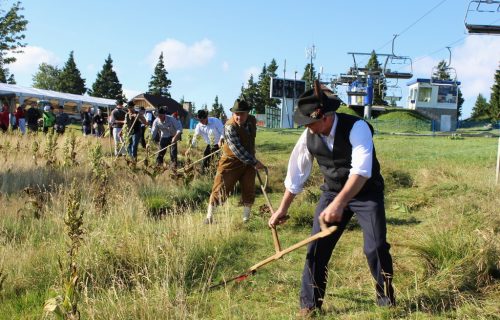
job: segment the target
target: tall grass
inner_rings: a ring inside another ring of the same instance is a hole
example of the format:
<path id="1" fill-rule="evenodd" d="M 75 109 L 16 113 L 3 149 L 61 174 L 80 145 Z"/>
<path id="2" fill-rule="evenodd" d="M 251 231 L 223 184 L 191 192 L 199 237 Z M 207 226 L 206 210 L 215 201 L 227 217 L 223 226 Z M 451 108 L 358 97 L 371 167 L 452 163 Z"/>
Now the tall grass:
<path id="1" fill-rule="evenodd" d="M 107 139 L 75 137 L 74 148 L 76 164 L 70 165 L 69 145 L 56 149 L 54 165 L 48 166 L 42 152 L 45 147 L 45 136 L 28 137 L 2 135 L 0 157 L 6 164 L 0 168 L 1 203 L 0 218 L 0 319 L 39 318 L 43 315 L 43 303 L 58 285 L 60 277 L 58 258 L 67 248 L 64 218 L 67 208 L 67 189 L 75 177 L 81 194 L 80 208 L 85 214 L 85 235 L 76 258 L 82 288 L 78 309 L 84 319 L 293 319 L 296 309 L 305 249 L 298 250 L 267 266 L 242 283 L 233 283 L 217 290 L 208 290 L 208 285 L 239 274 L 255 263 L 275 253 L 267 225 L 268 213 L 258 211 L 265 201 L 259 193 L 250 223 L 242 224 L 236 196 L 216 212 L 217 225 L 202 225 L 212 181 L 209 177 L 197 177 L 193 180 L 178 180 L 167 171 L 151 179 L 139 170 L 131 170 L 121 158 L 113 162 Z M 343 235 L 331 260 L 324 319 L 333 318 L 494 318 L 500 310 L 498 272 L 500 228 L 498 187 L 493 184 L 492 175 L 496 153 L 496 141 L 484 139 L 450 139 L 377 136 L 375 142 L 387 186 L 386 197 L 388 236 L 395 263 L 395 283 L 399 305 L 391 311 L 375 307 L 373 285 L 363 253 L 361 231 L 354 223 Z M 276 208 L 280 199 L 289 153 L 301 130 L 283 131 L 263 130 L 258 133 L 257 149 L 259 158 L 270 167 L 268 195 Z M 310 181 L 291 209 L 289 223 L 277 229 L 283 248 L 307 237 L 322 178 L 315 165 Z M 92 162 L 99 158 L 107 164 L 106 215 L 96 207 L 96 167 Z M 42 213 L 37 217 L 28 210 L 34 196 L 22 190 L 29 187 L 42 192 Z M 96 142 L 104 143 L 99 157 L 90 156 Z"/>

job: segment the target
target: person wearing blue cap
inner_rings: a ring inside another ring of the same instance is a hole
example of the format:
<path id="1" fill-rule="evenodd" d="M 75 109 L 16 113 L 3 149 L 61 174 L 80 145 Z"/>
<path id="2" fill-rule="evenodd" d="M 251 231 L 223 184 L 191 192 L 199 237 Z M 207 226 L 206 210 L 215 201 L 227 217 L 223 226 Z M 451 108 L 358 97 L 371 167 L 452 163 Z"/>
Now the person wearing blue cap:
<path id="1" fill-rule="evenodd" d="M 320 311 L 325 295 L 329 261 L 335 246 L 353 215 L 356 214 L 358 222 L 363 230 L 364 250 L 371 273 L 375 281 L 376 301 L 379 306 L 395 306 L 394 290 L 392 285 L 393 271 L 392 257 L 389 252 L 390 246 L 386 240 L 386 223 L 384 203 L 384 181 L 380 173 L 380 166 L 376 156 L 372 138 L 373 130 L 370 124 L 355 116 L 335 112 L 340 105 L 340 100 L 332 95 L 327 95 L 316 80 L 314 88 L 306 92 L 298 99 L 294 119 L 297 124 L 305 126 L 306 130 L 302 133 L 291 154 L 286 178 L 284 182 L 286 189 L 279 207 L 268 221 L 269 226 L 273 227 L 284 222 L 290 205 L 297 194 L 301 192 L 311 172 L 314 157 L 326 182 L 320 187 L 322 193 L 315 212 L 312 234 L 320 232 L 320 219 L 331 225 L 338 225 L 337 231 L 326 237 L 312 242 L 308 247 L 302 278 L 302 284 L 300 296 L 300 316 L 307 316 Z"/>

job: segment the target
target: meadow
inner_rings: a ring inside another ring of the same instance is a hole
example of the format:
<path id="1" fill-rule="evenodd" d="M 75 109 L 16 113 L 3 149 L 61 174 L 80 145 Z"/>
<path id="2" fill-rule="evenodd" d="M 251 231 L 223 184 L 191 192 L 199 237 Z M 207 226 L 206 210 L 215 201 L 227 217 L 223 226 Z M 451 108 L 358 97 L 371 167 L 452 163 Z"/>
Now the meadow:
<path id="1" fill-rule="evenodd" d="M 84 138 L 70 131 L 63 136 L 23 136 L 0 133 L 0 319 L 39 319 L 43 318 L 88 319 L 294 319 L 297 312 L 301 273 L 305 256 L 305 248 L 301 248 L 266 266 L 244 281 L 209 290 L 210 285 L 239 274 L 274 253 L 271 231 L 266 227 L 269 214 L 260 189 L 249 223 L 244 224 L 238 195 L 233 197 L 216 213 L 216 224 L 204 226 L 203 221 L 213 177 L 193 170 L 181 175 L 168 170 L 156 170 L 147 163 L 134 165 L 121 158 L 114 160 L 109 139 Z M 496 138 L 459 138 L 378 134 L 374 140 L 386 185 L 386 201 L 389 241 L 394 261 L 395 276 L 394 283 L 399 304 L 392 309 L 375 306 L 373 284 L 362 248 L 362 233 L 354 218 L 340 241 L 330 262 L 330 272 L 322 319 L 498 319 L 500 314 L 500 186 L 495 185 Z M 282 195 L 288 156 L 301 130 L 259 130 L 257 138 L 257 156 L 269 169 L 268 195 L 276 208 Z M 315 203 L 319 196 L 320 175 L 316 165 L 306 189 L 292 205 L 290 221 L 277 229 L 283 249 L 309 236 Z M 188 160 L 181 156 L 182 165 L 201 157 L 202 151 L 199 147 Z M 181 155 L 187 146 L 188 131 L 180 145 Z M 141 148 L 139 159 L 146 155 Z"/>

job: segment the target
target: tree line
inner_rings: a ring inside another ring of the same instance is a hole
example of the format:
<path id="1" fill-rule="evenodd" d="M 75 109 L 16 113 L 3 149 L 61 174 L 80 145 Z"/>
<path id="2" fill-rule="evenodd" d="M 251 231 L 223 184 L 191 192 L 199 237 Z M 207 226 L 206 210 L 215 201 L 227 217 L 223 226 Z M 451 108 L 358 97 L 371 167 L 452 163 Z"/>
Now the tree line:
<path id="1" fill-rule="evenodd" d="M 491 120 L 500 121 L 500 67 L 495 71 L 494 79 L 494 83 L 491 89 L 489 103 L 486 99 L 482 94 L 479 94 L 477 98 L 474 106 L 472 112 L 471 118 L 474 120 Z"/>
<path id="2" fill-rule="evenodd" d="M 40 64 L 37 72 L 33 77 L 33 87 L 43 89 L 79 94 L 87 93 L 92 96 L 126 101 L 121 84 L 113 68 L 113 61 L 109 53 L 91 88 L 86 88 L 85 81 L 75 63 L 73 50 L 71 51 L 68 59 L 62 68 L 45 63 Z M 22 48 L 26 46 L 24 32 L 27 26 L 28 22 L 22 13 L 23 8 L 20 1 L 16 1 L 8 10 L 3 9 L 0 3 L 0 83 L 16 84 L 15 78 L 7 66 L 17 60 L 10 54 L 22 52 Z M 275 108 L 281 103 L 279 99 L 271 98 L 269 92 L 272 77 L 277 77 L 278 66 L 274 58 L 268 65 L 264 64 L 256 80 L 252 74 L 248 80 L 246 86 L 241 87 L 240 98 L 246 99 L 255 109 L 256 113 L 265 113 L 265 107 Z M 472 112 L 472 119 L 487 119 L 500 120 L 500 67 L 495 74 L 495 81 L 492 87 L 489 103 L 483 95 L 479 94 Z M 165 68 L 163 51 L 160 55 L 148 86 L 148 93 L 171 98 L 170 91 L 172 83 Z M 387 88 L 383 78 L 378 78 L 374 84 L 374 104 L 387 105 L 383 98 Z M 301 79 L 306 81 L 306 88 L 310 88 L 312 82 L 318 78 L 313 64 L 309 62 L 305 67 Z M 438 64 L 436 73 L 431 77 L 443 80 L 450 79 L 447 63 L 443 60 Z M 210 114 L 221 118 L 224 114 L 224 109 L 216 96 Z M 366 67 L 370 70 L 381 70 L 381 66 L 373 50 Z M 464 100 L 459 88 L 457 112 L 460 118 Z M 205 104 L 201 107 L 208 110 L 208 106 Z M 195 105 L 192 110 L 194 113 Z"/>

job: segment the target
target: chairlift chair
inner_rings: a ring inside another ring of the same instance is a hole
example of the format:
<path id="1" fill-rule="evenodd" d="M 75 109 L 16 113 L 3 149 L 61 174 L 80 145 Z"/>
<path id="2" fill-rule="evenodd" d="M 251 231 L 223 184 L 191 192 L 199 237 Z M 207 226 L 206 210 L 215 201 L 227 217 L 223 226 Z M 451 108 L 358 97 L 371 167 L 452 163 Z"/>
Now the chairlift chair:
<path id="1" fill-rule="evenodd" d="M 457 73 L 455 68 L 451 67 L 450 68 L 451 62 L 451 51 L 450 47 L 445 47 L 448 49 L 449 53 L 449 58 L 448 62 L 443 70 L 439 70 L 438 66 L 433 67 L 430 79 L 430 83 L 433 85 L 443 86 L 447 86 L 451 85 L 456 86 L 457 84 Z M 440 79 L 433 76 L 438 72 L 441 71 L 445 72 L 449 75 L 449 79 Z"/>
<path id="2" fill-rule="evenodd" d="M 395 39 L 399 35 L 395 34 L 392 41 L 392 54 L 387 56 L 384 64 L 383 73 L 384 77 L 390 79 L 409 79 L 413 77 L 412 61 L 410 57 L 405 56 L 401 56 L 395 55 L 394 50 L 394 45 Z M 411 72 L 400 72 L 399 69 L 409 69 Z"/>
<path id="3" fill-rule="evenodd" d="M 465 26 L 469 34 L 500 34 L 500 25 L 496 22 L 500 21 L 498 18 L 491 23 L 487 24 L 482 24 L 471 21 L 471 16 L 469 16 L 469 13 L 476 12 L 475 17 L 481 15 L 486 16 L 490 14 L 500 13 L 500 0 L 472 0 L 469 4 L 464 20 Z"/>
<path id="4" fill-rule="evenodd" d="M 356 80 L 351 82 L 348 87 L 347 92 L 346 92 L 348 96 L 366 96 L 367 94 L 367 87 L 366 78 L 359 76 L 358 76 Z"/>

